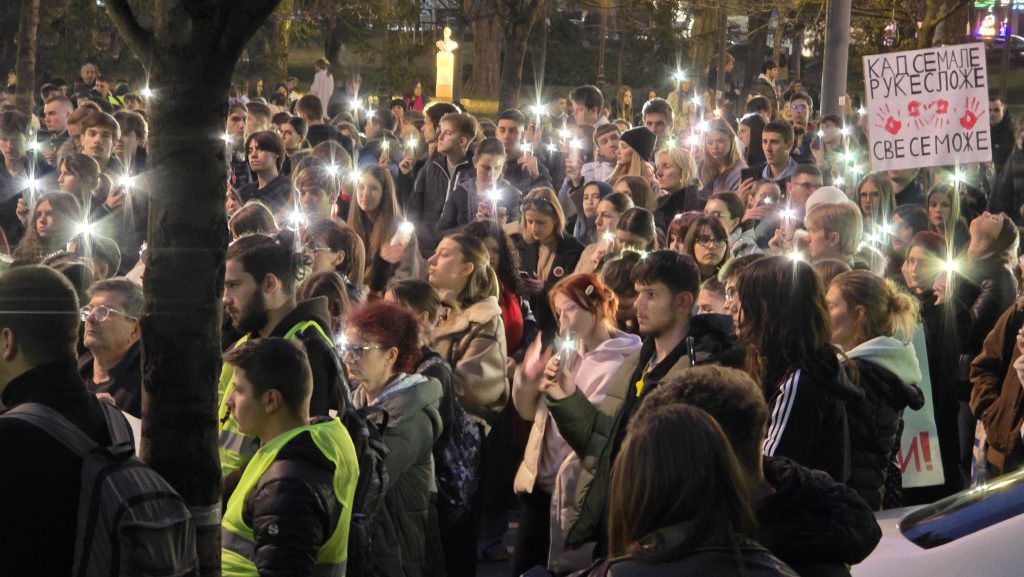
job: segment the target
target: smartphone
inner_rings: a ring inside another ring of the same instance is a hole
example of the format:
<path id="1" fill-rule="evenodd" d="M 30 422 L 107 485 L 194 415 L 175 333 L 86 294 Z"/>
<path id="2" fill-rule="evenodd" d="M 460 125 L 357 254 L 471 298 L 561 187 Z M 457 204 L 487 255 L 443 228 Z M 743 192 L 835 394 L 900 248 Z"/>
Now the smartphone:
<path id="1" fill-rule="evenodd" d="M 761 173 L 757 168 L 745 168 L 741 170 L 741 176 L 740 180 L 741 182 L 745 181 L 750 178 L 752 178 L 756 180 L 760 177 Z"/>
<path id="2" fill-rule="evenodd" d="M 519 272 L 519 276 L 524 279 L 526 279 L 530 277 L 530 273 L 528 271 L 524 271 L 520 270 Z"/>

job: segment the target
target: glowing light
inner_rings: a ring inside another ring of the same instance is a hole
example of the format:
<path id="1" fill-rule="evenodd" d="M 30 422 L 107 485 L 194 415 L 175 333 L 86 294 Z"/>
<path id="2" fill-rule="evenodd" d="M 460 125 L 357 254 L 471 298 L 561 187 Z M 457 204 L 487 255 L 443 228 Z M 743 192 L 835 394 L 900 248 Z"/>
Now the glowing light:
<path id="1" fill-rule="evenodd" d="M 687 139 L 687 143 L 692 146 L 697 146 L 700 142 L 700 138 L 699 136 L 695 134 L 690 134 Z"/>
<path id="2" fill-rule="evenodd" d="M 713 114 L 716 119 L 721 118 L 721 111 L 719 108 L 715 108 L 713 112 Z"/>
<path id="3" fill-rule="evenodd" d="M 492 202 L 496 203 L 502 200 L 503 196 L 501 190 L 495 187 L 489 190 L 486 194 L 487 199 Z"/>
<path id="4" fill-rule="evenodd" d="M 826 135 L 825 134 L 824 130 L 819 129 L 816 134 L 818 138 L 822 138 Z"/>
<path id="5" fill-rule="evenodd" d="M 855 161 L 855 155 L 851 152 L 847 151 L 842 153 L 841 156 L 842 161 L 847 163 L 851 163 Z"/>
<path id="6" fill-rule="evenodd" d="M 400 225 L 391 240 L 391 245 L 407 245 L 415 232 L 415 227 L 412 222 L 405 220 Z"/>
<path id="7" fill-rule="evenodd" d="M 710 123 L 706 120 L 701 120 L 696 126 L 696 130 L 701 133 L 707 132 L 710 128 Z"/>
<path id="8" fill-rule="evenodd" d="M 875 233 L 871 233 L 867 235 L 867 240 L 872 243 L 880 243 L 882 239 L 881 238 L 879 234 Z"/>
<path id="9" fill-rule="evenodd" d="M 388 154 L 390 147 L 390 142 L 386 139 L 381 141 L 381 150 L 382 154 Z"/>
<path id="10" fill-rule="evenodd" d="M 954 259 L 947 259 L 942 265 L 942 271 L 949 273 L 958 273 L 960 269 L 959 263 Z"/>
<path id="11" fill-rule="evenodd" d="M 548 151 L 548 152 L 552 153 L 556 152 L 558 148 L 555 144 L 551 143 L 548 143 L 546 147 Z"/>
<path id="12" fill-rule="evenodd" d="M 38 190 L 42 188 L 42 182 L 40 179 L 32 178 L 26 178 L 23 182 L 23 186 L 31 190 Z"/>
<path id="13" fill-rule="evenodd" d="M 840 130 L 840 134 L 843 136 L 849 136 L 851 131 L 849 127 L 845 126 L 843 126 Z"/>
<path id="14" fill-rule="evenodd" d="M 686 71 L 682 69 L 678 69 L 673 75 L 674 80 L 678 82 L 687 81 L 687 75 Z"/>
<path id="15" fill-rule="evenodd" d="M 547 114 L 547 110 L 545 105 L 539 103 L 531 106 L 530 108 L 532 115 L 539 117 Z"/>
<path id="16" fill-rule="evenodd" d="M 858 115 L 862 116 L 866 114 L 867 114 L 867 110 L 862 106 L 858 108 L 857 113 Z"/>
<path id="17" fill-rule="evenodd" d="M 531 143 L 525 142 L 521 144 L 521 150 L 522 150 L 524 154 L 532 154 L 533 150 L 533 146 Z"/>
<path id="18" fill-rule="evenodd" d="M 570 148 L 579 150 L 584 148 L 584 142 L 582 139 L 576 138 L 578 139 L 573 139 L 570 143 Z"/>
<path id="19" fill-rule="evenodd" d="M 347 180 L 353 185 L 358 185 L 361 181 L 361 174 L 357 171 L 353 171 L 347 176 Z"/>
<path id="20" fill-rule="evenodd" d="M 691 98 L 691 103 L 695 106 L 701 106 L 703 102 L 702 97 L 698 95 L 696 95 Z"/>
<path id="21" fill-rule="evenodd" d="M 228 133 L 225 132 L 220 138 L 227 144 L 231 144 L 233 140 L 232 136 Z"/>
<path id="22" fill-rule="evenodd" d="M 141 96 L 147 99 L 151 98 L 154 96 L 154 92 L 150 87 L 146 86 L 140 92 Z"/>
<path id="23" fill-rule="evenodd" d="M 355 99 L 351 101 L 350 102 L 350 109 L 355 112 L 359 111 L 363 108 L 362 104 L 360 100 Z"/>
<path id="24" fill-rule="evenodd" d="M 568 354 L 574 351 L 576 347 L 576 342 L 571 336 L 567 336 L 562 339 L 560 346 L 560 351 L 565 354 Z"/>
<path id="25" fill-rule="evenodd" d="M 288 219 L 288 224 L 293 228 L 299 228 L 305 226 L 308 222 L 306 217 L 304 213 L 299 210 L 295 210 L 289 214 Z"/>
<path id="26" fill-rule="evenodd" d="M 376 111 L 372 109 L 367 109 L 366 113 L 365 114 L 367 120 L 374 119 L 376 115 Z"/>
<path id="27" fill-rule="evenodd" d="M 335 346 L 339 351 L 343 351 L 347 350 L 348 346 L 348 341 L 346 335 L 342 334 L 337 334 L 339 335 L 335 335 Z"/>
<path id="28" fill-rule="evenodd" d="M 893 228 L 891 224 L 889 223 L 883 223 L 881 226 L 882 233 L 886 235 L 892 235 L 893 233 Z"/>
<path id="29" fill-rule="evenodd" d="M 409 137 L 405 142 L 405 147 L 411 152 L 415 152 L 418 147 L 418 139 L 414 137 Z"/>
<path id="30" fill-rule="evenodd" d="M 565 140 L 569 139 L 572 135 L 572 131 L 566 128 L 558 129 L 558 135 L 560 139 Z"/>
<path id="31" fill-rule="evenodd" d="M 850 170 L 855 176 L 859 175 L 863 173 L 863 169 L 860 165 L 856 165 L 852 167 L 851 166 Z"/>
<path id="32" fill-rule="evenodd" d="M 339 167 L 335 164 L 329 164 L 326 168 L 326 172 L 333 177 L 337 177 L 340 171 Z"/>
<path id="33" fill-rule="evenodd" d="M 833 184 L 837 187 L 841 187 L 845 185 L 846 184 L 845 179 L 841 176 L 837 176 L 834 180 Z"/>
<path id="34" fill-rule="evenodd" d="M 610 243 L 614 243 L 616 239 L 615 234 L 609 231 L 607 231 L 601 235 L 601 240 Z"/>
<path id="35" fill-rule="evenodd" d="M 796 211 L 791 208 L 787 208 L 782 210 L 782 217 L 787 220 L 792 220 L 796 218 Z"/>
<path id="36" fill-rule="evenodd" d="M 400 224 L 398 232 L 402 234 L 411 236 L 415 231 L 415 227 L 413 223 L 409 221 L 405 220 Z"/>
<path id="37" fill-rule="evenodd" d="M 670 150 L 675 149 L 677 146 L 677 142 L 674 138 L 670 138 L 665 141 L 665 148 L 666 148 Z"/>
<path id="38" fill-rule="evenodd" d="M 28 148 L 31 151 L 38 152 L 43 149 L 43 144 L 36 140 L 29 141 Z"/>
<path id="39" fill-rule="evenodd" d="M 775 202 L 774 201 L 771 197 L 765 197 L 763 200 L 764 204 L 767 205 L 771 205 Z"/>
<path id="40" fill-rule="evenodd" d="M 134 177 L 127 175 L 122 175 L 118 180 L 118 186 L 128 189 L 132 188 L 134 185 Z"/>
<path id="41" fill-rule="evenodd" d="M 75 234 L 80 235 L 89 236 L 94 234 L 95 226 L 91 223 L 87 222 L 83 222 L 76 225 L 75 230 Z"/>
<path id="42" fill-rule="evenodd" d="M 950 177 L 950 181 L 954 184 L 958 184 L 966 181 L 965 176 L 958 168 Z"/>
<path id="43" fill-rule="evenodd" d="M 787 255 L 792 262 L 799 262 L 804 260 L 803 254 L 797 250 L 793 250 Z"/>

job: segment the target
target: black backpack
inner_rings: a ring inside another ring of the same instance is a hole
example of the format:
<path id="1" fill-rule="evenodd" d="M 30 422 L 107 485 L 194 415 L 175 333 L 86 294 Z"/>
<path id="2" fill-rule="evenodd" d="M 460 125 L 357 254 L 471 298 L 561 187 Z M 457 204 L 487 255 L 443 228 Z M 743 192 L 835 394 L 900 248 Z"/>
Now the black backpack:
<path id="1" fill-rule="evenodd" d="M 308 328 L 298 333 L 299 338 L 307 348 L 316 347 L 330 351 L 322 357 L 330 360 L 327 369 L 329 381 L 333 384 L 330 394 L 331 404 L 337 409 L 337 416 L 349 433 L 355 448 L 359 470 L 359 475 L 353 502 L 346 568 L 347 577 L 359 577 L 375 575 L 370 547 L 371 542 L 385 508 L 384 503 L 388 481 L 385 463 L 389 450 L 382 436 L 387 427 L 388 415 L 383 410 L 370 408 L 358 410 L 352 405 L 350 389 L 336 352 L 315 328 Z M 381 415 L 382 424 L 377 425 L 368 418 L 378 411 Z"/>
<path id="2" fill-rule="evenodd" d="M 187 504 L 161 476 L 135 456 L 129 427 L 119 410 L 107 403 L 100 402 L 112 444 L 106 447 L 99 445 L 57 411 L 43 404 L 29 403 L 19 405 L 0 416 L 26 422 L 49 434 L 83 459 L 75 549 L 73 577 L 99 577 L 149 575 L 171 577 L 199 576 L 194 522 Z"/>

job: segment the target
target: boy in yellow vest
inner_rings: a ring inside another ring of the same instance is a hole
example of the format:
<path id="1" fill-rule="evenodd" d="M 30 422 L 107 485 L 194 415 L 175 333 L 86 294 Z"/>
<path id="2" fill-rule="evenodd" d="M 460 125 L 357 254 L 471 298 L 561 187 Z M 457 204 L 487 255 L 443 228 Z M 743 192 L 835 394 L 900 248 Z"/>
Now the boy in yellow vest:
<path id="1" fill-rule="evenodd" d="M 312 380 L 308 359 L 302 345 L 284 337 L 247 340 L 226 354 L 223 361 L 234 369 L 227 405 L 241 432 L 259 438 L 261 446 L 244 469 L 240 481 L 228 499 L 222 524 L 222 572 L 225 577 L 288 575 L 344 576 L 352 507 L 358 475 L 357 459 L 351 437 L 338 419 L 324 418 L 308 419 Z"/>

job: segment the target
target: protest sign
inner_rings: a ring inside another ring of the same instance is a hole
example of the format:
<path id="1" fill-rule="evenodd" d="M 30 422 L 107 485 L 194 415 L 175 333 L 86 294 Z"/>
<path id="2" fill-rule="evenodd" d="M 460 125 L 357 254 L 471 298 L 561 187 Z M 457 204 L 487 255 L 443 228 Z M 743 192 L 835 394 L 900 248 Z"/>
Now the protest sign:
<path id="1" fill-rule="evenodd" d="M 986 162 L 991 160 L 991 143 L 988 113 L 988 83 L 984 46 L 981 42 L 968 44 L 868 56 L 863 57 L 868 120 L 870 166 L 872 171 L 907 169 L 972 162 Z"/>
<path id="2" fill-rule="evenodd" d="M 922 380 L 919 385 L 924 397 L 924 406 L 918 410 L 906 410 L 903 415 L 904 427 L 901 438 L 897 460 L 902 473 L 902 486 L 906 488 L 923 487 L 944 484 L 944 471 L 940 455 L 936 421 L 934 411 L 934 396 L 931 384 L 925 336 L 921 325 L 916 325 L 912 341 L 922 372 Z"/>

